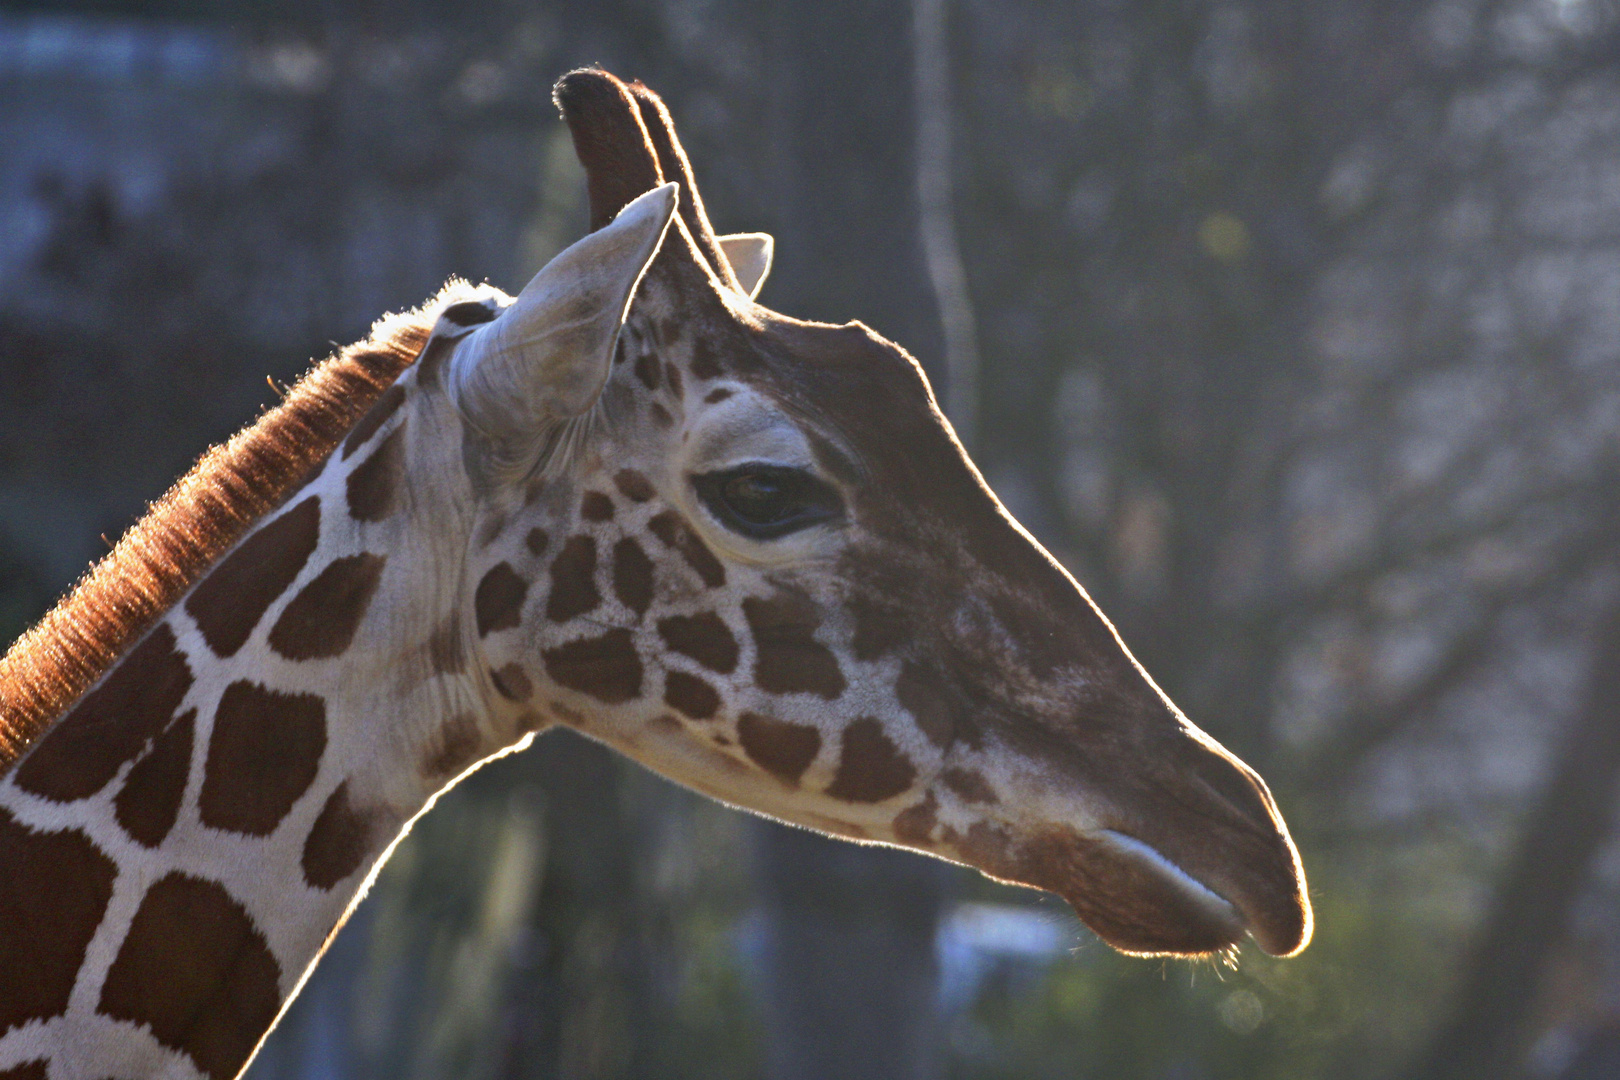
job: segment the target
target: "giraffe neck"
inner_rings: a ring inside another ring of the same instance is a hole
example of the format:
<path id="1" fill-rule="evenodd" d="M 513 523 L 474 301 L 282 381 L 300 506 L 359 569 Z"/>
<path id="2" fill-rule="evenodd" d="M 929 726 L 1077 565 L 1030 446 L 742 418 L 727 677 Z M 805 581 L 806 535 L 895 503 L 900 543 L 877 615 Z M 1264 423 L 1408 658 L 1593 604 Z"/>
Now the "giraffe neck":
<path id="1" fill-rule="evenodd" d="M 526 715 L 491 713 L 473 657 L 475 612 L 459 610 L 466 591 L 456 577 L 471 536 L 471 494 L 453 456 L 439 448 L 451 424 L 442 395 L 420 390 L 415 368 L 386 393 L 343 445 L 157 620 L 80 700 L 52 723 L 0 782 L 0 1077 L 4 1080 L 99 1080 L 108 1076 L 229 1077 L 238 1074 L 367 884 L 387 849 L 442 788 L 478 760 L 522 740 Z M 432 527 L 418 527 L 417 507 L 431 507 Z"/>

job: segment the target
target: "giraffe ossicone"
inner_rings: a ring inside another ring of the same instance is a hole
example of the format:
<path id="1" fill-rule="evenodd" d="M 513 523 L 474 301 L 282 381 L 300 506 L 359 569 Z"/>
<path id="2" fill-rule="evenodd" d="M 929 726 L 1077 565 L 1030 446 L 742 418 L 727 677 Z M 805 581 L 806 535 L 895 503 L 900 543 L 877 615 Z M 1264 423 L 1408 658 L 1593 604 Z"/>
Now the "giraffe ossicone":
<path id="1" fill-rule="evenodd" d="M 232 1077 L 240 1072 L 404 829 L 456 776 L 556 725 L 576 728 L 681 783 L 735 805 L 859 841 L 901 845 L 1062 895 L 1103 939 L 1130 953 L 1197 955 L 1233 948 L 1245 933 L 1278 956 L 1304 948 L 1312 926 L 1298 854 L 1262 780 L 1185 719 L 1144 673 L 1082 589 L 1000 506 L 954 438 L 914 360 L 864 326 L 802 323 L 754 303 L 772 257 L 769 238 L 715 236 L 667 111 L 648 89 L 591 68 L 563 76 L 555 95 L 587 174 L 593 229 L 515 297 L 459 283 L 313 371 L 275 411 L 201 462 L 0 666 L 0 1080 Z"/>

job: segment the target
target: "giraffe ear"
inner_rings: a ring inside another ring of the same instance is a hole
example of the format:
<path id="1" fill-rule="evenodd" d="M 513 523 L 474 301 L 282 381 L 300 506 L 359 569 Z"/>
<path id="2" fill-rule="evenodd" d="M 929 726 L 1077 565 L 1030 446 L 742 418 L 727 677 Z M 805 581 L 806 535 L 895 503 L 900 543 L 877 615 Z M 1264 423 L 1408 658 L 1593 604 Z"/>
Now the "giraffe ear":
<path id="1" fill-rule="evenodd" d="M 728 262 L 744 293 L 751 299 L 756 298 L 772 266 L 774 251 L 774 238 L 768 233 L 740 233 L 717 236 L 716 242 Z"/>
<path id="2" fill-rule="evenodd" d="M 495 320 L 477 329 L 455 350 L 446 382 L 450 394 L 481 454 L 480 469 L 487 475 L 517 479 L 531 469 L 557 423 L 582 415 L 593 407 L 607 379 L 619 333 L 638 286 L 661 245 L 677 205 L 678 185 L 667 182 L 630 201 L 611 223 L 581 239 L 550 261 Z"/>

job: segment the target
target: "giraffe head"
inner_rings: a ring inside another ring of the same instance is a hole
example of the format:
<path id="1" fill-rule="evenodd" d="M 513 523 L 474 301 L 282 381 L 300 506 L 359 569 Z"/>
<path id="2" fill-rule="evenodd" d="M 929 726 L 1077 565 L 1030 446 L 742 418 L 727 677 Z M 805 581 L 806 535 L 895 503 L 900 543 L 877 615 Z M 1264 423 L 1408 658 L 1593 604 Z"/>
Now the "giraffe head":
<path id="1" fill-rule="evenodd" d="M 464 581 L 487 700 L 520 730 L 560 721 L 615 746 L 670 777 L 725 801 L 848 838 L 907 846 L 1062 895 L 1101 937 L 1128 953 L 1202 954 L 1231 947 L 1248 931 L 1268 953 L 1293 954 L 1310 939 L 1311 915 L 1298 856 L 1269 792 L 1256 774 L 1189 722 L 1143 671 L 1084 591 L 1002 507 L 961 449 L 913 358 L 864 326 L 811 324 L 774 313 L 752 301 L 769 262 L 769 238 L 714 236 L 666 110 L 651 92 L 591 69 L 564 76 L 556 95 L 587 172 L 594 232 L 558 257 L 516 299 L 460 304 L 441 316 L 420 374 L 444 387 L 462 422 L 464 467 L 476 494 L 477 518 Z"/>

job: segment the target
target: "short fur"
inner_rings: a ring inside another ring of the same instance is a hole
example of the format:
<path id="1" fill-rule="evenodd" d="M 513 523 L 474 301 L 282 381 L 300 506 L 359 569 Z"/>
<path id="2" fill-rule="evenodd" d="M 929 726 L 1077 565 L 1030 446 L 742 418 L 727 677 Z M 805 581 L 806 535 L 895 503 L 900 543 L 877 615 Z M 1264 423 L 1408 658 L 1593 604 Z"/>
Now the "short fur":
<path id="1" fill-rule="evenodd" d="M 251 526 L 293 494 L 423 349 L 440 309 L 477 295 L 468 284 L 455 279 L 422 308 L 378 320 L 369 336 L 314 367 L 287 395 L 284 401 L 224 444 L 207 452 L 38 625 L 19 638 L 0 661 L 0 776 L 7 772 L 45 728 L 89 689 Z"/>

